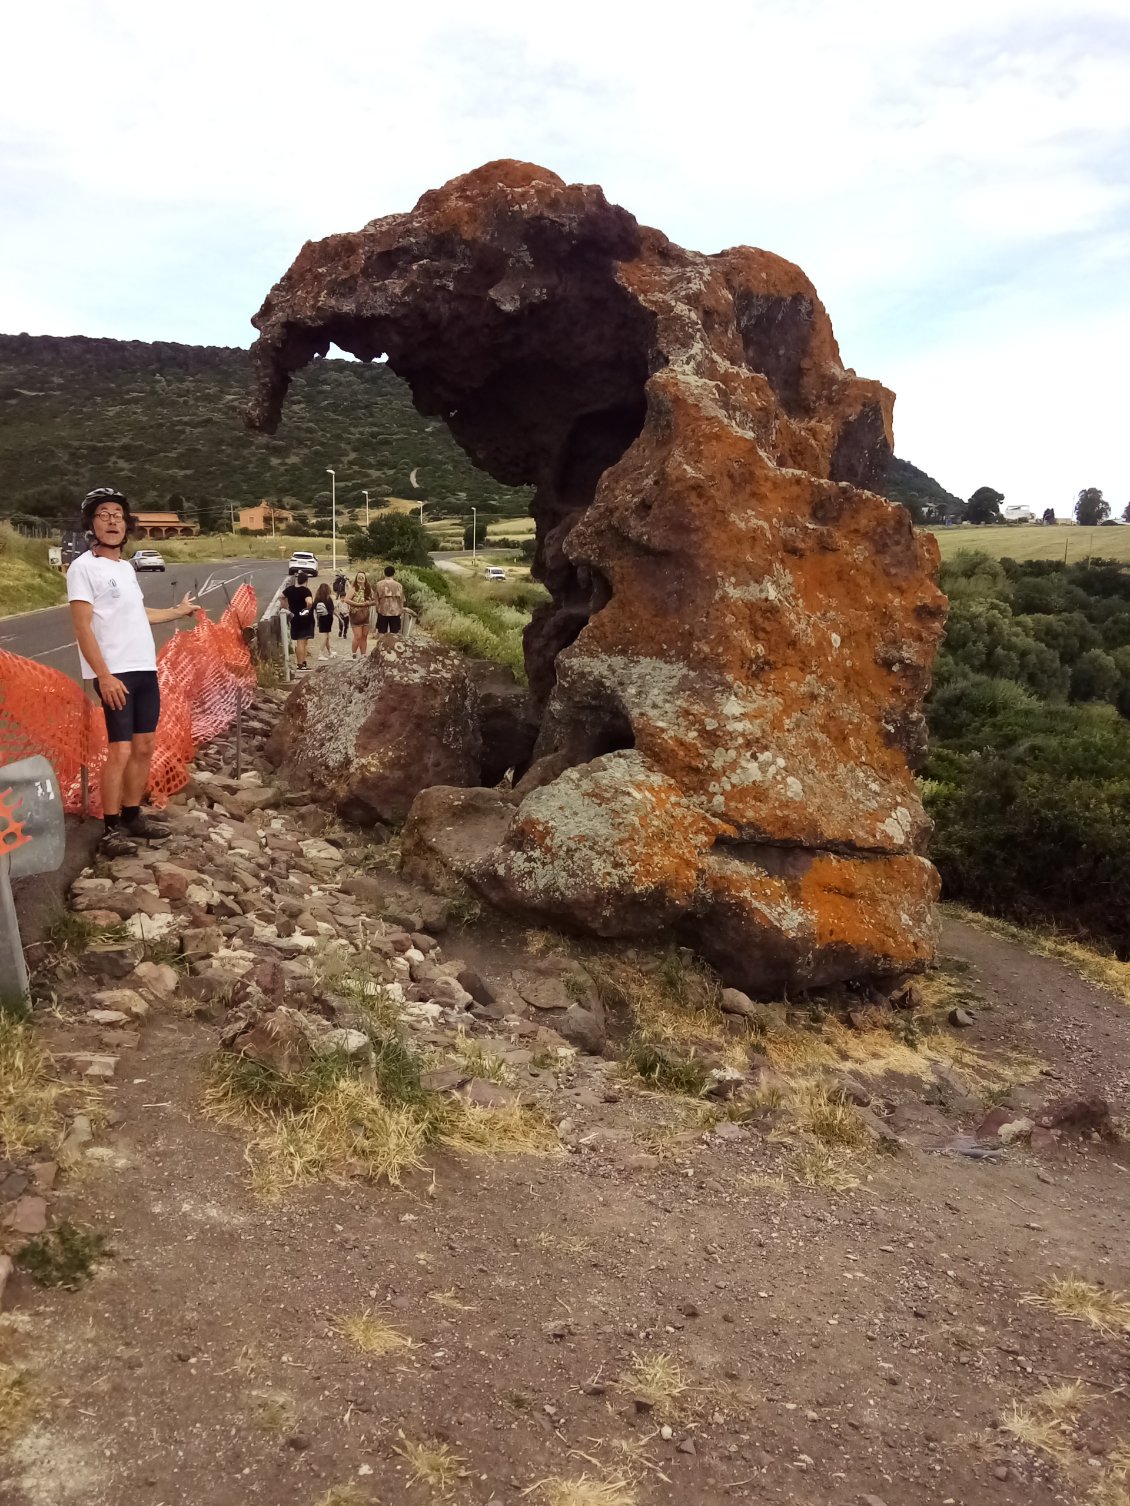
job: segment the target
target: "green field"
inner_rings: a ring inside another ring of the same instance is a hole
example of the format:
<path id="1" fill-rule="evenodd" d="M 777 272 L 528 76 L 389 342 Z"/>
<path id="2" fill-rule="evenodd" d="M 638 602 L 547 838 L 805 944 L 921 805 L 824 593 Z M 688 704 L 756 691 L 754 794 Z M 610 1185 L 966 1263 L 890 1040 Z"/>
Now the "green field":
<path id="1" fill-rule="evenodd" d="M 958 526 L 933 530 L 938 541 L 943 560 L 950 559 L 961 550 L 976 550 L 998 557 L 1018 560 L 1055 560 L 1076 563 L 1085 561 L 1088 556 L 1130 562 L 1130 526 L 1083 528 L 1073 524 L 1061 524 L 1057 526 Z"/>

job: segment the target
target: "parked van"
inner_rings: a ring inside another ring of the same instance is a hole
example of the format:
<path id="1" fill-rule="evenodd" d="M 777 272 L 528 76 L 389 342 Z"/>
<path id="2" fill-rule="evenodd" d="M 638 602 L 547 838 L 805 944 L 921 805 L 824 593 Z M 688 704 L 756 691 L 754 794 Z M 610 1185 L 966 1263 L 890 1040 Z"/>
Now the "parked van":
<path id="1" fill-rule="evenodd" d="M 495 566 L 486 567 L 485 574 L 485 579 L 496 581 L 503 581 L 507 579 L 506 571 L 503 567 Z"/>

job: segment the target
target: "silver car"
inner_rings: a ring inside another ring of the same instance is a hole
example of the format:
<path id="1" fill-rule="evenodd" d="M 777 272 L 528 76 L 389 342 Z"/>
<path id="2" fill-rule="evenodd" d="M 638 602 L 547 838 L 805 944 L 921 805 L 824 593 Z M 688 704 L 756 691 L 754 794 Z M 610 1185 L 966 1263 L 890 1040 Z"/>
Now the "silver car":
<path id="1" fill-rule="evenodd" d="M 150 570 L 164 572 L 166 568 L 165 560 L 159 551 L 147 549 L 138 549 L 132 557 L 131 562 L 135 572 Z"/>

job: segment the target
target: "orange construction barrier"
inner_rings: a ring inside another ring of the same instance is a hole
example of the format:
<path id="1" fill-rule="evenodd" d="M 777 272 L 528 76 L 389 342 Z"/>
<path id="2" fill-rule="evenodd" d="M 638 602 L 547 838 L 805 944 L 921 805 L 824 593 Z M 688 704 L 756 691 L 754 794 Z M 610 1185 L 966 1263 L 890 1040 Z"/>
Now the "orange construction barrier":
<path id="1" fill-rule="evenodd" d="M 242 631 L 256 621 L 257 605 L 253 588 L 246 582 L 238 588 L 218 624 L 199 614 L 194 630 L 175 633 L 157 655 L 161 710 L 149 790 L 152 803 L 161 806 L 188 781 L 188 767 L 198 746 L 223 732 L 234 720 L 237 707 L 249 705 L 257 679 Z M 89 814 L 101 815 L 99 776 L 106 753 L 105 725 L 100 706 L 65 674 L 28 659 L 0 650 L 0 767 L 37 753 L 46 756 L 56 771 L 68 813 L 82 811 L 84 767 L 87 772 Z"/>

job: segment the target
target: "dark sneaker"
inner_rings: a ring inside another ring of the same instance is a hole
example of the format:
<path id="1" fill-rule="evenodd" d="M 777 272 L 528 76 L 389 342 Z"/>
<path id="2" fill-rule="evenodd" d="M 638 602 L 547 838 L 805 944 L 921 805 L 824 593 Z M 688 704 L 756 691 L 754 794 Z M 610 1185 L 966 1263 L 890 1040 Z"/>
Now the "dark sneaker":
<path id="1" fill-rule="evenodd" d="M 106 829 L 98 845 L 98 856 L 110 859 L 122 857 L 136 857 L 138 851 L 136 843 L 132 841 L 122 827 Z"/>
<path id="2" fill-rule="evenodd" d="M 123 823 L 123 829 L 129 837 L 137 840 L 154 841 L 161 841 L 171 836 L 171 829 L 168 825 L 152 818 L 143 812 L 132 821 Z"/>

